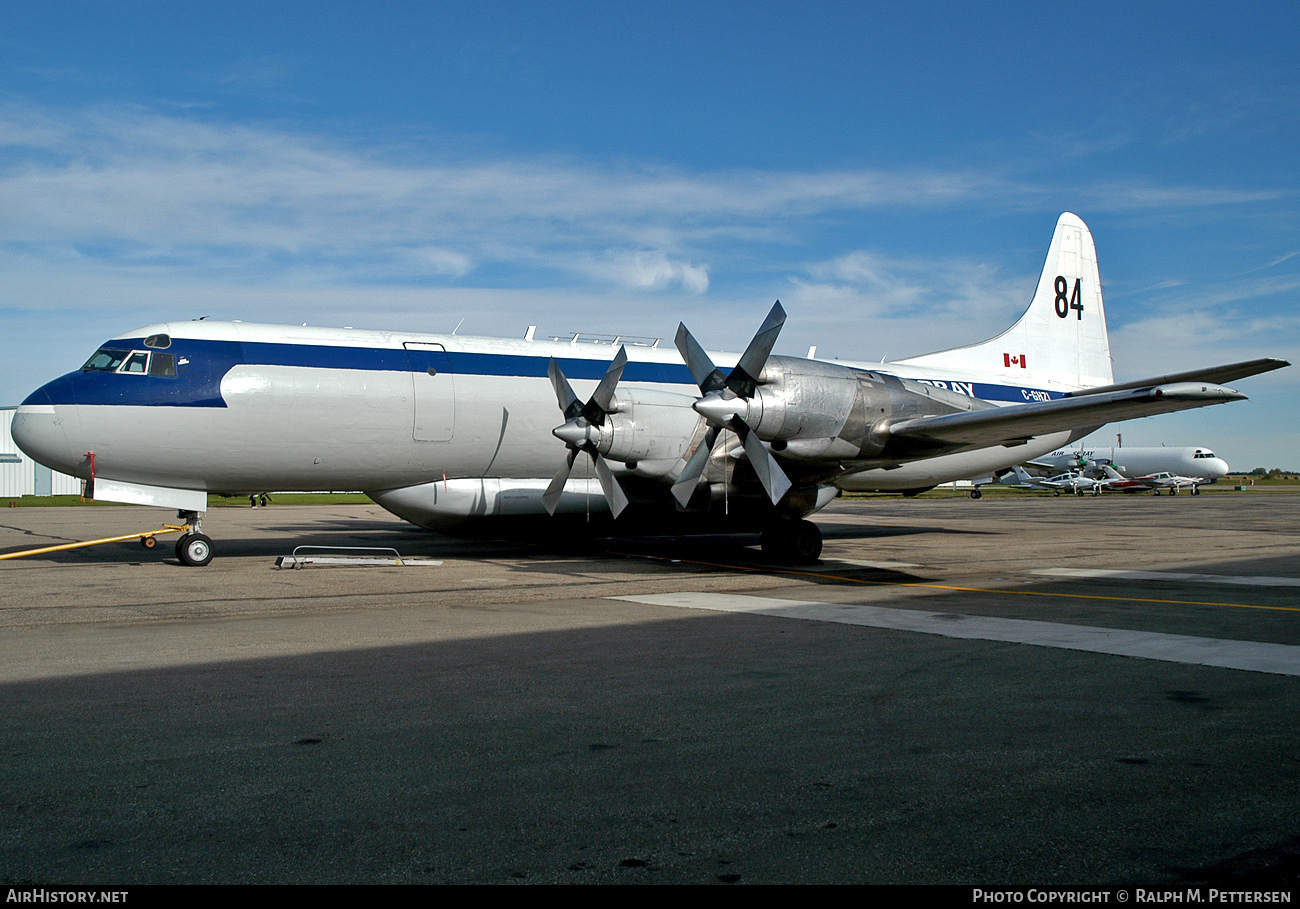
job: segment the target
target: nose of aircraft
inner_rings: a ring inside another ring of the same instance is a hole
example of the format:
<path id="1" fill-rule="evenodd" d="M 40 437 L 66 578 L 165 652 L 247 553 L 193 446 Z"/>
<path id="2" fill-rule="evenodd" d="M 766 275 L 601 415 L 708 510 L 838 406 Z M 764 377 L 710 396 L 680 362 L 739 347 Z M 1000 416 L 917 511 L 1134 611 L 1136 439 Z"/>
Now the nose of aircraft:
<path id="1" fill-rule="evenodd" d="M 12 437 L 19 448 L 35 461 L 60 472 L 73 474 L 84 457 L 71 449 L 64 429 L 63 421 L 44 388 L 31 395 L 18 407 L 13 419 L 11 430 Z"/>
<path id="2" fill-rule="evenodd" d="M 1206 461 L 1206 475 L 1214 479 L 1222 478 L 1227 476 L 1229 472 L 1229 465 L 1222 458 L 1214 458 Z"/>

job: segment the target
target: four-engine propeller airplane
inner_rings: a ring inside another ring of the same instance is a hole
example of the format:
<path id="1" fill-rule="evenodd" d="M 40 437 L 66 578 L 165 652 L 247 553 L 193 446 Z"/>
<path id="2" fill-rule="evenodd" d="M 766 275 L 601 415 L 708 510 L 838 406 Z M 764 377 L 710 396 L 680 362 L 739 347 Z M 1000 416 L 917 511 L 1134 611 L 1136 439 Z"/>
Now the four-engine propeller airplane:
<path id="1" fill-rule="evenodd" d="M 610 361 L 599 347 L 568 342 L 460 336 L 199 321 L 151 325 L 108 341 L 80 368 L 37 389 L 17 410 L 11 431 L 20 447 L 43 465 L 84 479 L 93 498 L 174 507 L 191 526 L 175 549 L 184 564 L 206 565 L 214 549 L 200 527 L 209 493 L 244 494 L 269 490 L 364 489 L 380 506 L 416 524 L 440 531 L 470 531 L 503 519 L 592 514 L 616 519 L 618 532 L 762 531 L 764 552 L 780 560 L 814 561 L 821 552 L 820 530 L 806 519 L 845 490 L 920 491 L 944 482 L 1007 468 L 1063 447 L 1110 422 L 1238 400 L 1245 396 L 1220 384 L 1287 365 L 1285 360 L 1263 359 L 1114 384 L 1094 243 L 1084 222 L 1068 212 L 1060 217 L 1034 298 L 1020 320 L 1003 334 L 978 344 L 877 365 L 770 355 L 785 316 L 778 302 L 741 357 L 706 353 L 683 323 L 674 350 L 625 344 Z M 578 458 L 589 460 L 597 479 L 573 477 Z"/>

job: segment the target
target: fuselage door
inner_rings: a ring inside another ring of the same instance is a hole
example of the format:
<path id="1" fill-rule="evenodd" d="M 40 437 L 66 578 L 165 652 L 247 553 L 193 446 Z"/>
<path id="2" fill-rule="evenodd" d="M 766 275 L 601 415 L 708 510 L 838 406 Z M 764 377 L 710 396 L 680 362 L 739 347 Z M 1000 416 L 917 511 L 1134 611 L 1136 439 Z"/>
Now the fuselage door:
<path id="1" fill-rule="evenodd" d="M 454 380 L 445 348 L 439 344 L 407 341 L 404 345 L 410 366 L 413 395 L 413 438 L 418 441 L 447 441 L 453 437 L 455 409 Z"/>

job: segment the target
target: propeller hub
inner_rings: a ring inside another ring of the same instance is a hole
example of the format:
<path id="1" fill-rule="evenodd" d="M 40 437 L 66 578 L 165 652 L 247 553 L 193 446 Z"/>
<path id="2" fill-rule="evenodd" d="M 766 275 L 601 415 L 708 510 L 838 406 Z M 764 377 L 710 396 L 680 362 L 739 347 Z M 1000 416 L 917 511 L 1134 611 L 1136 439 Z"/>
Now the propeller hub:
<path id="1" fill-rule="evenodd" d="M 725 393 L 709 392 L 692 405 L 694 410 L 706 419 L 711 426 L 728 426 L 732 418 L 738 416 L 743 420 L 747 419 L 749 414 L 749 402 L 739 397 Z"/>
<path id="2" fill-rule="evenodd" d="M 579 448 L 589 443 L 594 444 L 599 442 L 599 430 L 586 421 L 579 419 L 572 419 L 557 427 L 552 430 L 553 435 L 573 448 Z"/>

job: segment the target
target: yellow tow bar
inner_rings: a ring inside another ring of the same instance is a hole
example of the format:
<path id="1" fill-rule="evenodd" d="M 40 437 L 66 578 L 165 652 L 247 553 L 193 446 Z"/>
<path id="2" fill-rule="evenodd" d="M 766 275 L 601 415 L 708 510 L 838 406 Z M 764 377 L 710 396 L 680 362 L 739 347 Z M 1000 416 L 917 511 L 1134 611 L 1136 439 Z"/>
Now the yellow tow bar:
<path id="1" fill-rule="evenodd" d="M 156 544 L 156 536 L 164 534 L 190 531 L 190 524 L 176 525 L 166 524 L 163 528 L 156 530 L 82 542 L 78 542 L 4 554 L 0 554 L 0 560 L 12 559 L 97 545 L 138 539 L 145 548 L 152 549 Z"/>

